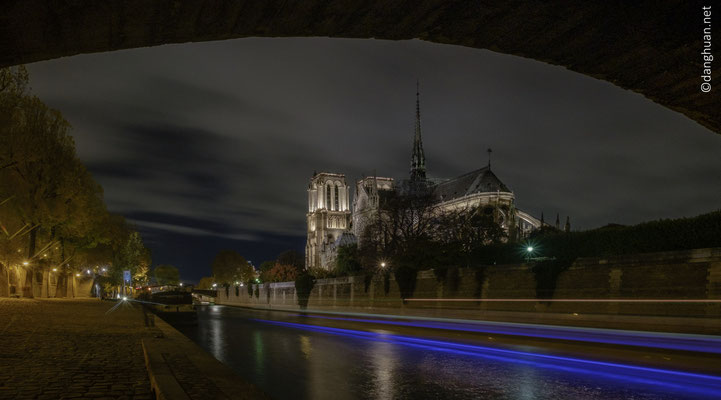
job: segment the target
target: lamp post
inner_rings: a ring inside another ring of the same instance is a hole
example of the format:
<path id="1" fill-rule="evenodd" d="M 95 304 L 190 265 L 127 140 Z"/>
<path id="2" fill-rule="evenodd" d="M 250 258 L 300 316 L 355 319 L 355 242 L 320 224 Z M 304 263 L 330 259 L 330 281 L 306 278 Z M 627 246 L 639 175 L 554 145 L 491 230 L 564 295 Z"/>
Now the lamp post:
<path id="1" fill-rule="evenodd" d="M 527 260 L 528 261 L 530 261 L 532 255 L 534 250 L 534 248 L 533 246 L 529 246 L 526 248 Z"/>

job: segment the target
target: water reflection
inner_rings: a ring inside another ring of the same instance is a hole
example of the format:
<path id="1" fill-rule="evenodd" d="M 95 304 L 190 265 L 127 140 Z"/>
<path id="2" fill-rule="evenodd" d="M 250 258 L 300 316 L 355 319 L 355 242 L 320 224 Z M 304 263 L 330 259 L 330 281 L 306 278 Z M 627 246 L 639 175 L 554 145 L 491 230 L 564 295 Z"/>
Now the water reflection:
<path id="1" fill-rule="evenodd" d="M 312 351 L 312 345 L 311 347 L 310 337 L 304 335 L 299 336 L 300 342 L 300 348 L 306 359 L 309 359 L 311 355 Z"/>
<path id="2" fill-rule="evenodd" d="M 264 348 L 262 335 L 259 331 L 253 332 L 253 340 L 254 344 L 253 348 L 255 356 L 255 370 L 258 375 L 264 377 L 265 375 L 265 371 L 264 365 L 265 361 L 264 352 Z"/>
<path id="3" fill-rule="evenodd" d="M 381 342 L 374 342 L 370 344 L 370 355 L 372 360 L 371 369 L 374 375 L 374 398 L 385 399 L 393 398 L 393 376 L 394 358 L 393 347 L 389 343 Z"/>
<path id="4" fill-rule="evenodd" d="M 225 336 L 223 330 L 223 319 L 215 317 L 217 318 L 212 319 L 209 321 L 210 325 L 211 341 L 210 339 L 211 352 L 216 358 L 222 361 L 226 361 L 225 354 L 226 356 L 224 342 Z"/>
<path id="5" fill-rule="evenodd" d="M 684 392 L 689 387 L 681 387 L 674 392 L 664 393 L 667 389 L 627 380 L 620 380 L 599 374 L 577 373 L 568 368 L 545 368 L 527 359 L 474 354 L 466 349 L 433 346 L 425 342 L 402 342 L 394 335 L 353 331 L 338 332 L 302 324 L 303 318 L 284 313 L 217 307 L 199 309 L 198 327 L 177 327 L 188 336 L 250 381 L 256 384 L 276 399 L 354 399 L 479 398 L 542 399 L 658 399 L 701 398 L 698 393 Z"/>

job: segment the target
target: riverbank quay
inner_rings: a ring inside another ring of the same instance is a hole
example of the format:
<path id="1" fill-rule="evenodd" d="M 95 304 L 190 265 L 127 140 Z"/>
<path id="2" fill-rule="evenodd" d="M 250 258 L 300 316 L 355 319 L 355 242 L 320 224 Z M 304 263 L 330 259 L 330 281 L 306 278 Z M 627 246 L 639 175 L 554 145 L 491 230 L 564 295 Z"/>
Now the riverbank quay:
<path id="1" fill-rule="evenodd" d="M 149 400 L 154 398 L 144 363 L 141 341 L 142 337 L 152 337 L 153 332 L 145 327 L 143 315 L 139 308 L 126 304 L 113 308 L 118 303 L 89 299 L 0 299 L 0 335 L 2 342 L 0 349 L 0 399 L 128 399 Z"/>
<path id="2" fill-rule="evenodd" d="M 216 359 L 165 321 L 156 316 L 152 323 L 157 333 L 152 337 L 142 338 L 142 344 L 145 361 L 153 390 L 157 395 L 157 399 L 188 400 L 220 399 L 237 400 L 255 400 L 270 399 L 258 387 L 246 381 L 231 369 Z"/>
<path id="3" fill-rule="evenodd" d="M 162 320 L 150 317 L 136 301 L 111 302 L 94 299 L 0 299 L 0 395 L 0 399 L 128 399 L 146 400 L 168 398 L 177 399 L 259 399 L 265 397 L 255 391 L 236 374 L 229 375 L 229 370 Z M 165 362 L 172 364 L 173 384 L 180 382 L 181 392 L 174 392 L 164 385 L 168 379 L 157 379 L 158 364 L 161 368 Z M 220 383 L 206 377 L 214 375 L 224 378 Z M 148 354 L 156 361 L 155 365 L 147 362 Z M 232 388 L 223 382 L 234 382 Z"/>

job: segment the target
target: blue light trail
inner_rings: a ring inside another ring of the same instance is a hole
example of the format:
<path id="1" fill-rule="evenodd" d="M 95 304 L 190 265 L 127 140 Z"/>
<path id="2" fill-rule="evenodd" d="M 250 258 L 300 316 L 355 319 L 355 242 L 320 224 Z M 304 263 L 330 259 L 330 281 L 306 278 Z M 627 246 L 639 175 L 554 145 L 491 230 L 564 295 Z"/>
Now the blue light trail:
<path id="1" fill-rule="evenodd" d="M 579 374 L 590 375 L 596 378 L 605 378 L 617 383 L 628 383 L 652 386 L 656 391 L 660 388 L 688 395 L 700 396 L 717 399 L 721 397 L 721 377 L 717 376 L 607 362 L 498 348 L 410 337 L 406 336 L 327 327 L 296 323 L 255 319 L 255 321 L 285 327 L 313 331 L 359 339 L 377 341 L 454 354 L 481 358 L 510 363 Z"/>
<path id="2" fill-rule="evenodd" d="M 685 334 L 620 330 L 577 327 L 571 327 L 483 321 L 446 322 L 439 319 L 430 320 L 426 318 L 419 318 L 423 321 L 403 321 L 373 318 L 354 318 L 299 314 L 298 317 L 314 318 L 380 324 L 424 328 L 516 336 L 597 343 L 687 351 L 721 354 L 721 338 L 707 335 Z M 401 316 L 390 316 L 387 318 L 401 318 Z"/>

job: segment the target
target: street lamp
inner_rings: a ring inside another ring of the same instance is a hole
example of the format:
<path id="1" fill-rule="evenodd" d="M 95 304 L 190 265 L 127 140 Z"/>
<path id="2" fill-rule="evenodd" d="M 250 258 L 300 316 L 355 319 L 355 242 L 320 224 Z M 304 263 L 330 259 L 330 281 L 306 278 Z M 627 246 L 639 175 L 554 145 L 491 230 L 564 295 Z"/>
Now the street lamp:
<path id="1" fill-rule="evenodd" d="M 385 268 L 386 267 L 386 263 L 384 262 L 383 262 L 380 264 L 382 268 Z"/>
<path id="2" fill-rule="evenodd" d="M 29 265 L 29 262 L 28 261 L 24 261 L 22 264 L 25 266 Z"/>
<path id="3" fill-rule="evenodd" d="M 532 244 L 528 244 L 526 248 L 525 247 L 526 259 L 528 261 L 530 261 L 534 253 L 535 249 L 533 245 Z"/>
<path id="4" fill-rule="evenodd" d="M 215 283 L 211 286 L 214 288 L 218 287 L 217 286 L 217 283 Z"/>

